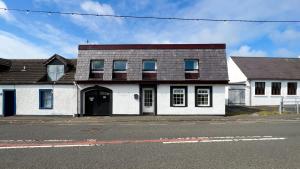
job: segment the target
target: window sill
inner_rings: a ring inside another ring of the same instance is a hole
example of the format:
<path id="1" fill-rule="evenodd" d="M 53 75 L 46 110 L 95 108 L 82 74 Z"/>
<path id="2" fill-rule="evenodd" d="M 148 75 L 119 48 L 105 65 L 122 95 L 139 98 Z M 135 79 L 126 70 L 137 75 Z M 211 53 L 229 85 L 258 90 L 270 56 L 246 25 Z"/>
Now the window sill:
<path id="1" fill-rule="evenodd" d="M 53 110 L 53 108 L 38 108 L 41 110 Z"/>
<path id="2" fill-rule="evenodd" d="M 267 95 L 254 95 L 254 97 L 267 97 Z"/>
<path id="3" fill-rule="evenodd" d="M 174 108 L 179 107 L 179 108 L 182 107 L 188 107 L 184 105 L 185 106 L 179 106 L 173 105 L 170 107 L 176 107 Z"/>
<path id="4" fill-rule="evenodd" d="M 127 73 L 127 70 L 114 70 L 113 73 Z"/>
<path id="5" fill-rule="evenodd" d="M 271 95 L 271 97 L 284 97 L 281 95 Z"/>

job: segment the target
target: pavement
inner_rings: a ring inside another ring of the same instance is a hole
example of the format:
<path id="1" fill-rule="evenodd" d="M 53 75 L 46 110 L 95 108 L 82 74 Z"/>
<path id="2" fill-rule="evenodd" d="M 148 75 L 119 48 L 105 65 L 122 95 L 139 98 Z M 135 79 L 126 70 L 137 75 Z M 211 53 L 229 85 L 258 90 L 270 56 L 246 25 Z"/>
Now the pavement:
<path id="1" fill-rule="evenodd" d="M 127 169 L 138 168 L 155 169 L 160 168 L 169 169 L 204 168 L 213 169 L 218 168 L 227 169 L 260 169 L 264 168 L 283 169 L 298 169 L 300 165 L 300 120 L 298 115 L 284 115 L 261 117 L 247 115 L 242 117 L 190 116 L 120 117 L 86 117 L 82 118 L 62 117 L 33 117 L 25 116 L 0 118 L 0 168 L 11 169 L 59 168 L 63 169 L 70 168 L 74 169 L 97 168 Z"/>

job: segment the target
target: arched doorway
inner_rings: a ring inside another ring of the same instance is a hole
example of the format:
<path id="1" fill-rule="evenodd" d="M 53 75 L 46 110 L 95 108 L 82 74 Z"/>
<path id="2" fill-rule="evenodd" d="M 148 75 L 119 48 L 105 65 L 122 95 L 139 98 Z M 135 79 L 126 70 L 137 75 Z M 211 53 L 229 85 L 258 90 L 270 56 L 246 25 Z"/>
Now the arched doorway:
<path id="1" fill-rule="evenodd" d="M 90 116 L 107 116 L 112 114 L 112 90 L 111 90 L 107 88 L 98 86 L 94 86 L 83 90 L 82 89 L 81 96 L 83 103 L 83 115 Z"/>

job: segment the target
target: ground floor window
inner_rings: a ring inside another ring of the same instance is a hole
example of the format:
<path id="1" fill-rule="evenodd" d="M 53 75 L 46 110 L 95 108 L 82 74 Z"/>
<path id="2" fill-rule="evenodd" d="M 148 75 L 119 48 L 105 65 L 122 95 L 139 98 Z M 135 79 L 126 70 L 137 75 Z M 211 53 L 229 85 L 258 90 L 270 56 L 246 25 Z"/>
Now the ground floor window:
<path id="1" fill-rule="evenodd" d="M 296 95 L 297 93 L 297 82 L 288 82 L 288 93 L 287 91 L 288 95 Z"/>
<path id="2" fill-rule="evenodd" d="M 212 87 L 210 86 L 199 86 L 195 87 L 195 106 L 198 107 L 211 107 L 212 105 Z"/>
<path id="3" fill-rule="evenodd" d="M 255 82 L 255 95 L 265 95 L 265 82 Z"/>
<path id="4" fill-rule="evenodd" d="M 170 100 L 171 98 L 171 103 L 170 103 L 172 107 L 186 107 L 187 105 L 187 87 L 185 86 L 171 86 L 171 96 Z"/>
<path id="5" fill-rule="evenodd" d="M 274 95 L 280 95 L 281 93 L 281 83 L 279 82 L 272 82 L 272 89 L 271 94 Z"/>
<path id="6" fill-rule="evenodd" d="M 51 89 L 40 89 L 39 92 L 39 105 L 40 109 L 52 109 L 53 107 L 53 90 Z"/>

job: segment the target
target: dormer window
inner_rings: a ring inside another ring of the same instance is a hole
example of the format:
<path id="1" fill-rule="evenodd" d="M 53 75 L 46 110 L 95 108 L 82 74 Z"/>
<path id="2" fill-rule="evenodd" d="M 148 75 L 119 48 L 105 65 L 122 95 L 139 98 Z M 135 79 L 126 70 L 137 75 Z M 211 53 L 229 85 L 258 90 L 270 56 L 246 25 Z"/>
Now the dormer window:
<path id="1" fill-rule="evenodd" d="M 199 67 L 198 64 L 199 66 L 198 60 L 196 59 L 186 59 L 185 62 L 185 71 L 198 71 Z"/>
<path id="2" fill-rule="evenodd" d="M 144 60 L 143 63 L 143 71 L 156 71 L 157 69 L 156 61 L 154 60 Z"/>
<path id="3" fill-rule="evenodd" d="M 104 70 L 104 60 L 92 60 L 91 63 L 91 72 L 94 73 L 100 72 Z"/>
<path id="4" fill-rule="evenodd" d="M 115 60 L 113 63 L 113 70 L 116 71 L 126 71 L 127 69 L 127 61 L 125 60 Z"/>
<path id="5" fill-rule="evenodd" d="M 47 71 L 48 77 L 50 81 L 56 81 L 60 79 L 64 74 L 64 67 L 66 66 L 62 65 L 47 65 Z"/>

